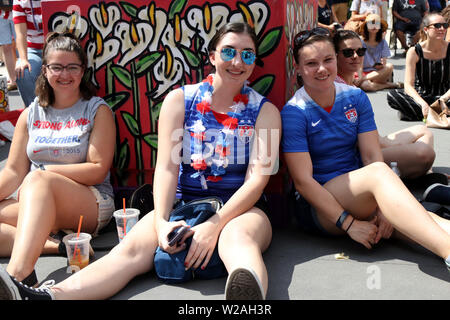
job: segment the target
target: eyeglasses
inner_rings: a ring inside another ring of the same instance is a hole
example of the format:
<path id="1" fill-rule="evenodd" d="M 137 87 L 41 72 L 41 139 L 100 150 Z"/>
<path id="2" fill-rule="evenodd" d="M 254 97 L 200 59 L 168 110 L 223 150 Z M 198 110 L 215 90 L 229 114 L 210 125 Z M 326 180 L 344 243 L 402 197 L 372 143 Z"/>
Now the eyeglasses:
<path id="1" fill-rule="evenodd" d="M 355 52 L 360 57 L 364 56 L 367 49 L 362 47 L 363 48 L 354 49 L 350 48 L 342 49 L 341 51 L 345 58 L 348 58 L 353 57 Z"/>
<path id="2" fill-rule="evenodd" d="M 83 69 L 83 65 L 79 64 L 69 64 L 65 66 L 64 66 L 60 64 L 47 64 L 46 66 L 50 71 L 53 75 L 60 75 L 63 71 L 65 68 L 69 74 L 73 76 L 77 76 L 80 75 Z"/>
<path id="3" fill-rule="evenodd" d="M 240 54 L 241 58 L 244 63 L 248 65 L 252 65 L 255 61 L 256 60 L 256 56 L 255 52 L 248 50 L 244 50 L 240 52 Z M 220 53 L 221 58 L 225 61 L 230 61 L 235 57 L 238 52 L 236 49 L 232 48 L 222 48 L 221 52 Z"/>
<path id="4" fill-rule="evenodd" d="M 331 36 L 331 34 L 327 29 L 319 27 L 317 27 L 310 30 L 305 30 L 298 33 L 295 38 L 294 43 L 295 46 L 301 46 L 303 42 L 307 40 L 312 36 L 316 35 L 323 36 Z"/>
<path id="5" fill-rule="evenodd" d="M 449 27 L 449 23 L 433 23 L 435 24 L 431 24 L 426 27 L 431 27 L 431 26 L 437 29 L 440 29 L 442 26 L 445 30 L 446 29 Z"/>

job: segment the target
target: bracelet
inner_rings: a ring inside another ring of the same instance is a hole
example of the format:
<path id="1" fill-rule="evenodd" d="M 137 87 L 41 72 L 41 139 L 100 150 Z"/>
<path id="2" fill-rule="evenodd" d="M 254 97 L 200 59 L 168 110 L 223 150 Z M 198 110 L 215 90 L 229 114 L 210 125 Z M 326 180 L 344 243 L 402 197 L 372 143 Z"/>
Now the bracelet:
<path id="1" fill-rule="evenodd" d="M 355 220 L 355 218 L 353 218 L 353 219 L 345 231 L 347 233 L 350 228 Z"/>
<path id="2" fill-rule="evenodd" d="M 339 218 L 336 223 L 336 225 L 340 230 L 341 228 L 343 223 L 346 218 L 349 214 L 348 212 L 344 210 L 341 214 Z"/>
<path id="3" fill-rule="evenodd" d="M 43 164 L 39 164 L 39 169 L 43 171 L 45 171 L 46 170 L 44 165 Z"/>

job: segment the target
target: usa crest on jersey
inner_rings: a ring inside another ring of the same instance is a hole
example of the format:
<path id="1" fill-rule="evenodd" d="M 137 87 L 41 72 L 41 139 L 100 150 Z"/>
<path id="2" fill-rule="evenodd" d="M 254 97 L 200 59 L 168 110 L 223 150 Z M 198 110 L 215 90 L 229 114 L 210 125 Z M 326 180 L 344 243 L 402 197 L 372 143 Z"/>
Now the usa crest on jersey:
<path id="1" fill-rule="evenodd" d="M 354 123 L 356 122 L 358 117 L 357 112 L 355 108 L 352 108 L 346 111 L 345 112 L 346 117 L 350 122 Z"/>
<path id="2" fill-rule="evenodd" d="M 238 125 L 237 132 L 238 132 L 238 136 L 241 141 L 245 143 L 249 143 L 254 133 L 254 126 L 249 124 L 244 124 L 242 125 Z"/>

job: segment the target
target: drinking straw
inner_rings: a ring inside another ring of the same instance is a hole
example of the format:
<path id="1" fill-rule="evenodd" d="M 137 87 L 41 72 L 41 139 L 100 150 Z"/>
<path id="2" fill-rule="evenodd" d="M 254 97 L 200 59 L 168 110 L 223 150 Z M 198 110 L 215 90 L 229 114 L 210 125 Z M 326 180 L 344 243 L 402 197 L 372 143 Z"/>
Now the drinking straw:
<path id="1" fill-rule="evenodd" d="M 83 215 L 81 215 L 80 218 L 78 228 L 77 235 L 77 239 L 78 241 L 79 237 L 80 232 L 83 219 Z M 73 258 L 74 261 L 75 257 L 75 256 L 77 252 L 77 244 L 76 242 L 75 246 Z M 79 259 L 81 259 L 81 256 L 79 256 Z"/>
<path id="2" fill-rule="evenodd" d="M 126 236 L 126 202 L 125 198 L 123 198 L 123 202 L 124 218 L 124 236 Z"/>

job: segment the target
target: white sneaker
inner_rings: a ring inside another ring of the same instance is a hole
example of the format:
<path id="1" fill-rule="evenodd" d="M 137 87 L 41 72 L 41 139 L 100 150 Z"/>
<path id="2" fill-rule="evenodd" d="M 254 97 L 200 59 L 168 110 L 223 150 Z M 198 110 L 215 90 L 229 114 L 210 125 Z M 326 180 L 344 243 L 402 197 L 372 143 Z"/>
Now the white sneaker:
<path id="1" fill-rule="evenodd" d="M 238 268 L 233 271 L 228 277 L 225 289 L 225 300 L 264 300 L 265 298 L 263 287 L 254 271 L 250 269 L 244 268 Z"/>

